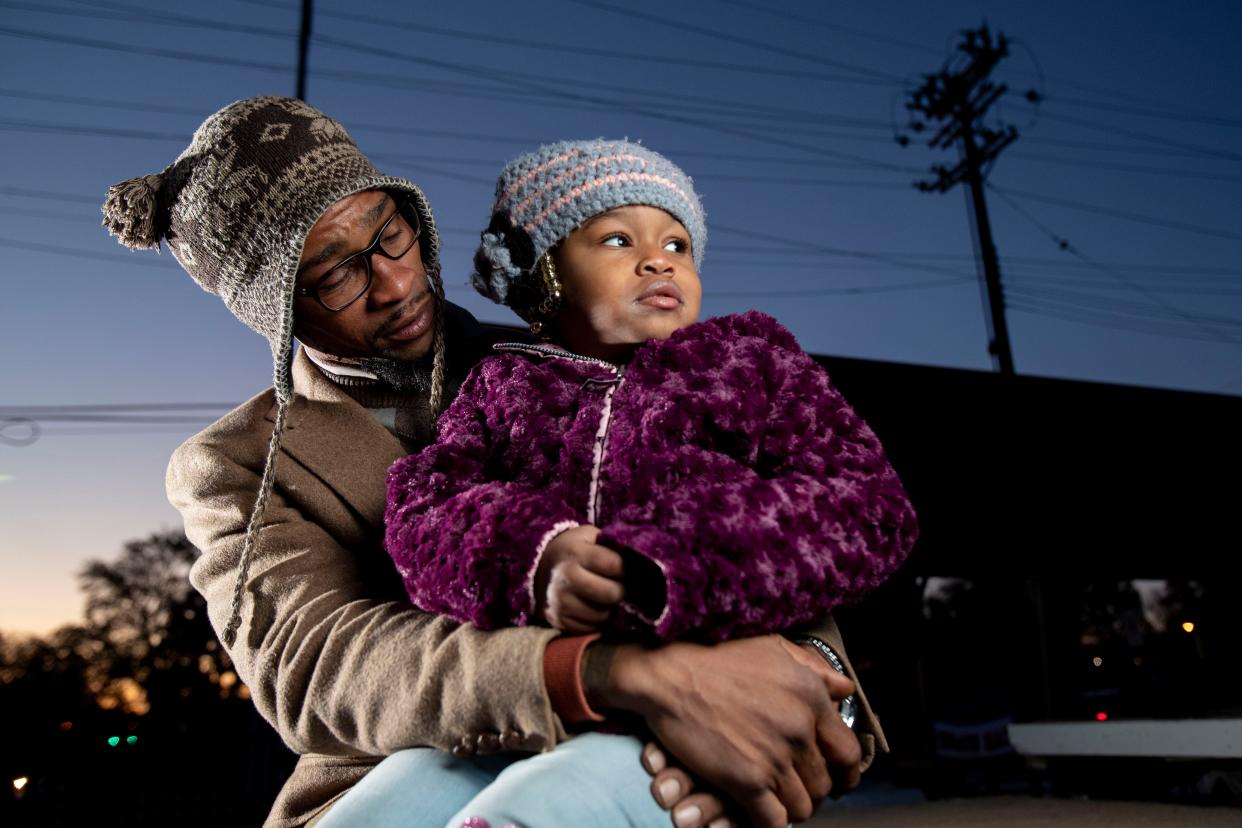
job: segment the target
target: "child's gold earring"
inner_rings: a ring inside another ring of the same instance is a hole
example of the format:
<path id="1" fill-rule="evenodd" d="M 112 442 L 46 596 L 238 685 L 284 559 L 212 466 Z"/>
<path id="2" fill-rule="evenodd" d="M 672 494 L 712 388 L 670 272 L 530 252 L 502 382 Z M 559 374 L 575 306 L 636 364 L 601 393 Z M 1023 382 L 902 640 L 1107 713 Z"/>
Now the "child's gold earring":
<path id="1" fill-rule="evenodd" d="M 554 316 L 558 310 L 561 300 L 561 287 L 550 252 L 544 253 L 537 262 L 541 277 L 541 300 L 534 310 L 538 318 L 530 323 L 530 329 L 532 334 L 537 336 L 541 334 L 544 328 L 544 321 Z"/>

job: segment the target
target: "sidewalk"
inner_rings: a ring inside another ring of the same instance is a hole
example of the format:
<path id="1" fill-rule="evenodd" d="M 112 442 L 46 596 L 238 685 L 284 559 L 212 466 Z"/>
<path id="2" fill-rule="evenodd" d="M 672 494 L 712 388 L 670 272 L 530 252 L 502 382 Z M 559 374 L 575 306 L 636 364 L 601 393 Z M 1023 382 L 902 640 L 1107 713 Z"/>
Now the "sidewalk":
<path id="1" fill-rule="evenodd" d="M 1012 796 L 1000 796 L 926 802 L 915 804 L 872 805 L 861 803 L 857 806 L 835 807 L 829 805 L 804 825 L 825 828 L 836 826 L 847 828 L 873 828 L 879 826 L 917 826 L 921 828 L 992 828 L 997 825 L 1007 828 L 1125 828 L 1148 826 L 1167 826 L 1179 828 L 1242 828 L 1242 808 L 1204 807 L 1138 802 L 1042 799 Z"/>

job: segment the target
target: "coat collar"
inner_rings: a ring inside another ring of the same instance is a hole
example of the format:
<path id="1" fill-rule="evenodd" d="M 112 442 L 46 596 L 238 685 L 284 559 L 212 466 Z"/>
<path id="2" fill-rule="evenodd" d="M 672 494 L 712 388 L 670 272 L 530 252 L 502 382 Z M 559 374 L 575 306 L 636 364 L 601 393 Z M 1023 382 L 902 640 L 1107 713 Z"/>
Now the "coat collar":
<path id="1" fill-rule="evenodd" d="M 282 450 L 298 461 L 331 488 L 374 528 L 382 528 L 386 498 L 387 470 L 392 463 L 407 453 L 399 441 L 361 406 L 337 387 L 300 349 L 293 361 L 292 371 L 294 392 L 281 444 Z M 266 417 L 274 423 L 276 410 L 274 405 Z"/>

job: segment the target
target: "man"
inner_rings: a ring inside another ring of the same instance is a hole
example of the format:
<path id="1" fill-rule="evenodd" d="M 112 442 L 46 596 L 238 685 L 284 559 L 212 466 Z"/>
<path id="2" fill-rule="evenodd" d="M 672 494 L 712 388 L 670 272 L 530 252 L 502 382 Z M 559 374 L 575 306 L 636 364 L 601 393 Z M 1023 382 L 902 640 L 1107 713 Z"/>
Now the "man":
<path id="1" fill-rule="evenodd" d="M 168 496 L 184 517 L 187 535 L 203 553 L 190 575 L 258 708 L 301 758 L 270 814 L 268 825 L 383 824 L 382 812 L 416 821 L 434 792 L 419 789 L 420 766 L 457 762 L 466 770 L 487 768 L 487 754 L 550 751 L 580 725 L 615 715 L 641 719 L 661 744 L 644 752 L 653 794 L 682 827 L 726 824 L 721 799 L 693 791 L 693 777 L 720 791 L 756 826 L 778 826 L 807 817 L 825 796 L 852 788 L 884 738 L 860 691 L 854 732 L 842 722 L 837 703 L 854 692 L 835 627 L 828 619 L 800 647 L 774 635 L 708 647 L 678 643 L 650 650 L 532 627 L 482 632 L 409 606 L 381 544 L 386 471 L 391 462 L 428 441 L 435 415 L 490 344 L 488 332 L 443 297 L 435 222 L 422 192 L 411 182 L 378 174 L 337 122 L 295 99 L 268 97 L 237 102 L 206 119 L 183 154 L 163 172 L 114 186 L 104 206 L 106 227 L 132 249 L 166 244 L 193 278 L 272 344 L 275 384 L 178 448 L 169 465 Z M 304 346 L 293 356 L 294 335 Z"/>

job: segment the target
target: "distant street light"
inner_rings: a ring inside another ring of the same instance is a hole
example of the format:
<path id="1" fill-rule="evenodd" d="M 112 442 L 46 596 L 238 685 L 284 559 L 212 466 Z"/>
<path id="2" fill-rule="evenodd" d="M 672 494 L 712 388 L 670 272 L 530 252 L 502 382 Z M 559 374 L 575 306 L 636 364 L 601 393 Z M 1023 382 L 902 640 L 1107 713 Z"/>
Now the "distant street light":
<path id="1" fill-rule="evenodd" d="M 1188 621 L 1183 622 L 1181 626 L 1184 632 L 1188 633 L 1192 633 L 1195 628 L 1195 623 Z"/>
<path id="2" fill-rule="evenodd" d="M 21 776 L 12 780 L 12 785 L 14 792 L 15 798 L 20 800 L 24 795 L 26 787 L 29 782 L 29 778 L 25 776 Z"/>

